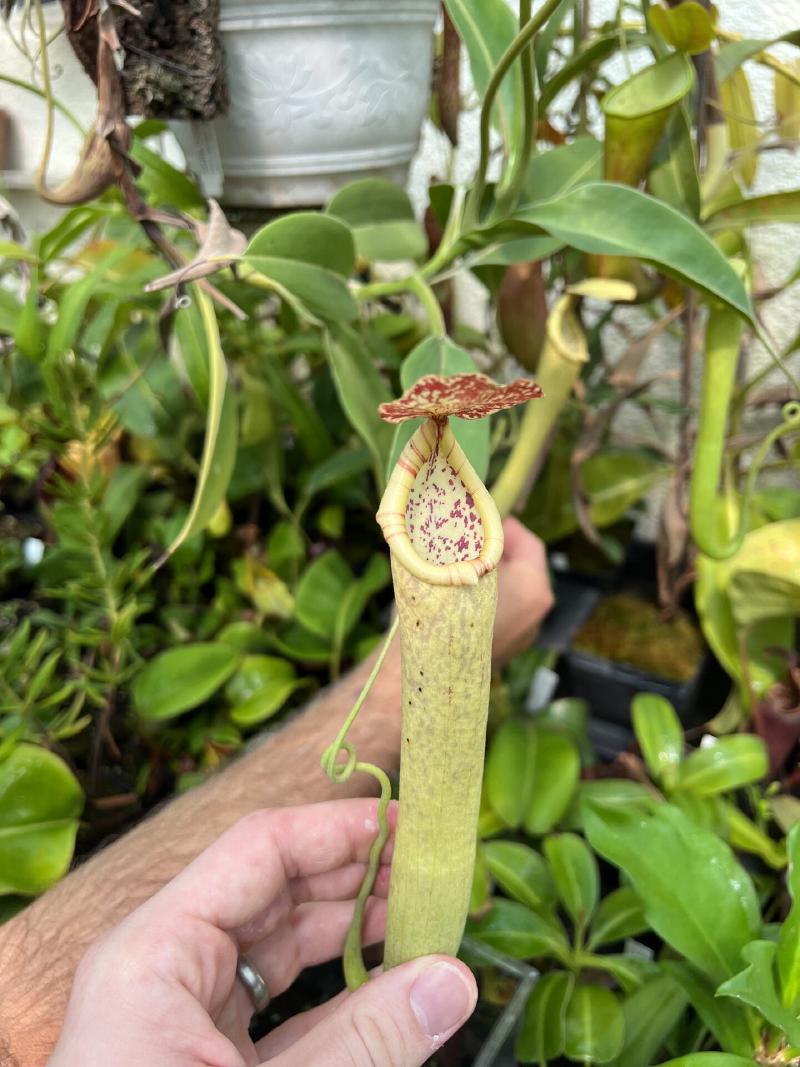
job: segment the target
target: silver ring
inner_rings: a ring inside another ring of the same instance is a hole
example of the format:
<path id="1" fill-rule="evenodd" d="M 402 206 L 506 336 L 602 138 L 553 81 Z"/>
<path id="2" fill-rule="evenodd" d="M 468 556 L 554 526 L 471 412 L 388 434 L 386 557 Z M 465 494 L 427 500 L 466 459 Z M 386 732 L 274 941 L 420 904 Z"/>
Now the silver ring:
<path id="1" fill-rule="evenodd" d="M 271 999 L 269 989 L 265 980 L 258 970 L 245 955 L 239 955 L 236 971 L 237 976 L 247 991 L 253 1003 L 256 1012 L 260 1013 L 267 1007 Z"/>

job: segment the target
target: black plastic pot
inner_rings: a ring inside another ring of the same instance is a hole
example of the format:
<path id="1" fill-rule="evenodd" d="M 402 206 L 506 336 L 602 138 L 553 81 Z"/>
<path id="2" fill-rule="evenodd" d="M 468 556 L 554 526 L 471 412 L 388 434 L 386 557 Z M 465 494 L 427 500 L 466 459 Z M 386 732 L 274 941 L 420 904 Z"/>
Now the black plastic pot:
<path id="1" fill-rule="evenodd" d="M 730 681 L 711 652 L 707 651 L 692 678 L 683 682 L 663 678 L 628 665 L 607 660 L 569 647 L 574 636 L 588 618 L 603 595 L 627 590 L 655 601 L 655 547 L 647 543 L 633 541 L 622 566 L 611 577 L 607 573 L 600 581 L 581 575 L 556 573 L 554 577 L 555 606 L 542 628 L 540 644 L 560 654 L 558 665 L 559 683 L 557 695 L 581 698 L 587 701 L 591 714 L 589 729 L 590 739 L 601 757 L 612 758 L 628 748 L 633 738 L 630 710 L 633 699 L 640 691 L 662 695 L 673 704 L 685 728 L 690 729 L 708 721 L 721 709 L 730 687 Z"/>

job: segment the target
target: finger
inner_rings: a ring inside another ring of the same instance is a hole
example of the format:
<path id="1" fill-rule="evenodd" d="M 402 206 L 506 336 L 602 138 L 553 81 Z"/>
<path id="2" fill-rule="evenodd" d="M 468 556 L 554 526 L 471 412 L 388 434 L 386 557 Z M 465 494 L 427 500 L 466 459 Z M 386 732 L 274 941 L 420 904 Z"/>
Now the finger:
<path id="1" fill-rule="evenodd" d="M 509 517 L 503 522 L 504 542 L 504 548 L 503 561 L 510 562 L 518 560 L 530 562 L 534 564 L 543 564 L 545 559 L 545 551 L 542 540 L 515 518 Z"/>
<path id="2" fill-rule="evenodd" d="M 362 884 L 368 868 L 366 863 L 353 863 L 342 867 L 337 870 L 292 881 L 290 888 L 292 900 L 297 904 L 313 901 L 350 900 L 354 898 Z M 387 896 L 391 867 L 384 861 L 378 870 L 372 892 L 375 896 Z"/>
<path id="3" fill-rule="evenodd" d="M 277 996 L 291 985 L 303 969 L 340 957 L 354 912 L 354 901 L 302 905 L 293 912 L 290 919 L 257 945 L 246 947 L 247 955 L 265 979 L 272 996 Z M 382 941 L 385 933 L 387 902 L 371 897 L 367 902 L 362 925 L 361 945 L 372 945 Z"/>
<path id="4" fill-rule="evenodd" d="M 471 972 L 459 961 L 445 957 L 427 957 L 392 969 L 380 975 L 346 998 L 328 1015 L 293 1045 L 269 1061 L 269 1067 L 305 1067 L 310 1063 L 325 1063 L 327 1067 L 420 1067 L 472 1013 L 477 999 L 477 988 Z"/>
<path id="5" fill-rule="evenodd" d="M 293 808 L 257 811 L 240 820 L 192 863 L 153 899 L 154 906 L 166 914 L 190 916 L 227 931 L 253 923 L 286 888 L 292 880 L 330 872 L 352 863 L 366 861 L 378 829 L 377 800 L 359 798 Z M 396 822 L 396 804 L 390 804 L 388 814 L 389 824 L 392 829 Z"/>

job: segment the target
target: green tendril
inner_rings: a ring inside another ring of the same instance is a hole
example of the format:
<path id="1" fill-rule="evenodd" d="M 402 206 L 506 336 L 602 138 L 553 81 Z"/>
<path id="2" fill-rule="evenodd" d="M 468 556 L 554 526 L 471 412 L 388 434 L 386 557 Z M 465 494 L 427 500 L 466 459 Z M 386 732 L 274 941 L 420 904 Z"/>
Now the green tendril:
<path id="1" fill-rule="evenodd" d="M 322 769 L 334 783 L 344 783 L 356 772 L 364 772 L 374 777 L 379 784 L 381 792 L 378 807 L 378 832 L 370 850 L 367 871 L 356 899 L 353 917 L 346 939 L 343 956 L 344 973 L 347 986 L 352 991 L 367 982 L 368 976 L 363 960 L 361 935 L 364 913 L 367 901 L 372 891 L 379 868 L 381 855 L 389 833 L 387 810 L 391 795 L 391 783 L 385 771 L 370 763 L 358 761 L 355 748 L 346 738 L 380 671 L 398 627 L 398 621 L 396 617 L 388 632 L 372 670 L 332 745 L 324 751 L 321 761 Z M 346 756 L 343 762 L 338 758 L 341 751 Z"/>

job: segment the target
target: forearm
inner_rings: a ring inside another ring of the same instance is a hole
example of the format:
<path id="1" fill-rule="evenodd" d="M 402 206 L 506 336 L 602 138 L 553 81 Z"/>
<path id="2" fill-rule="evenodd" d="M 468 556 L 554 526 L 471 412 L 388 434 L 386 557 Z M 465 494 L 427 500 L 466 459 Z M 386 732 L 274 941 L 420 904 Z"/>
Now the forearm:
<path id="1" fill-rule="evenodd" d="M 39 1067 L 46 1062 L 58 1035 L 75 968 L 91 942 L 153 894 L 240 817 L 256 808 L 294 805 L 372 792 L 375 784 L 365 775 L 355 775 L 342 786 L 330 782 L 320 769 L 320 758 L 359 692 L 369 668 L 368 663 L 351 673 L 285 726 L 198 789 L 174 801 L 68 876 L 65 880 L 0 930 L 0 1067 Z M 391 770 L 396 767 L 399 749 L 400 709 L 399 657 L 393 648 L 350 736 L 360 757 Z"/>

